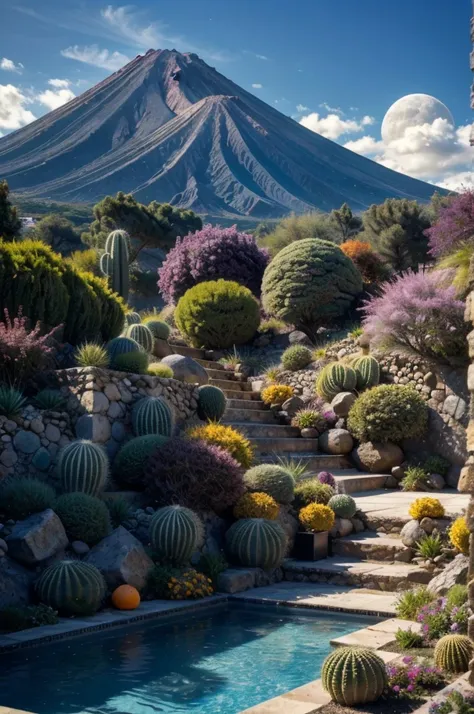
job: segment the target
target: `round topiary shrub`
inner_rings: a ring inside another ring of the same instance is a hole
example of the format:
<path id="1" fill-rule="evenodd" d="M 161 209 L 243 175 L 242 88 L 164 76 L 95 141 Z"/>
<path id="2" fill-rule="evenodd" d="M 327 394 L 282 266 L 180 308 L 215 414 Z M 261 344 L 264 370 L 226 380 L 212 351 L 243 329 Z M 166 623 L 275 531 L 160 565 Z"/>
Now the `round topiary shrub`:
<path id="1" fill-rule="evenodd" d="M 332 497 L 335 495 L 335 489 L 330 486 L 330 485 L 322 483 L 317 479 L 305 479 L 296 485 L 294 492 L 294 507 L 298 510 L 312 503 L 327 505 Z"/>
<path id="2" fill-rule="evenodd" d="M 143 489 L 145 485 L 144 482 L 144 471 L 147 463 L 152 453 L 161 448 L 168 441 L 168 437 L 160 435 L 147 435 L 134 438 L 129 441 L 121 448 L 116 457 L 113 466 L 113 473 L 118 482 L 134 489 Z"/>
<path id="3" fill-rule="evenodd" d="M 237 461 L 224 449 L 199 440 L 178 438 L 171 439 L 149 458 L 145 471 L 145 483 L 150 496 L 160 505 L 178 504 L 199 512 L 212 511 L 220 512 L 235 504 L 245 491 L 243 480 L 243 472 Z"/>
<path id="4" fill-rule="evenodd" d="M 231 455 L 242 467 L 247 468 L 252 464 L 253 458 L 253 449 L 249 440 L 233 427 L 215 423 L 208 423 L 208 424 L 192 428 L 189 432 L 189 436 L 193 439 L 198 439 L 220 447 L 228 451 Z"/>
<path id="5" fill-rule="evenodd" d="M 235 518 L 239 519 L 246 518 L 261 518 L 269 520 L 274 520 L 278 517 L 279 511 L 279 505 L 272 497 L 265 493 L 254 492 L 244 494 L 238 501 L 234 507 L 233 511 Z"/>
<path id="6" fill-rule="evenodd" d="M 77 560 L 64 560 L 52 564 L 42 572 L 36 586 L 36 591 L 40 601 L 58 611 L 61 616 L 82 616 L 95 614 L 101 605 L 106 593 L 106 583 L 100 571 L 93 565 Z"/>
<path id="7" fill-rule="evenodd" d="M 69 493 L 61 496 L 54 502 L 53 509 L 60 519 L 70 540 L 80 540 L 92 547 L 109 534 L 111 528 L 110 515 L 106 505 L 102 500 L 84 493 Z"/>
<path id="8" fill-rule="evenodd" d="M 460 516 L 454 521 L 449 530 L 449 538 L 451 543 L 457 550 L 465 555 L 469 555 L 469 542 L 470 534 L 466 519 L 464 516 Z"/>
<path id="9" fill-rule="evenodd" d="M 284 530 L 277 522 L 258 518 L 241 519 L 230 527 L 226 534 L 226 547 L 230 556 L 241 565 L 249 567 L 259 567 L 265 570 L 271 569 L 279 566 L 284 558 L 287 546 L 287 537 Z"/>
<path id="10" fill-rule="evenodd" d="M 321 673 L 323 687 L 329 694 L 333 700 L 342 705 L 350 707 L 375 701 L 381 696 L 387 683 L 387 675 L 384 661 L 373 650 L 356 647 L 337 647 L 324 661 Z"/>
<path id="11" fill-rule="evenodd" d="M 357 506 L 355 500 L 351 496 L 344 494 L 339 494 L 334 496 L 329 500 L 328 505 L 338 517 L 348 519 L 352 518 L 355 514 L 357 510 Z"/>
<path id="12" fill-rule="evenodd" d="M 445 510 L 439 499 L 428 497 L 421 497 L 412 502 L 409 508 L 409 515 L 414 519 L 420 521 L 425 517 L 432 518 L 443 518 L 445 514 Z"/>
<path id="13" fill-rule="evenodd" d="M 254 336 L 260 321 L 260 312 L 258 303 L 249 290 L 235 282 L 223 280 L 219 280 L 200 283 L 186 292 L 184 296 L 180 299 L 175 312 L 176 325 L 184 337 L 195 347 L 216 348 L 224 349 L 247 342 Z"/>
<path id="14" fill-rule="evenodd" d="M 149 355 L 145 352 L 132 352 L 130 353 L 120 354 L 115 357 L 112 367 L 114 370 L 126 372 L 134 374 L 146 374 L 148 370 Z"/>
<path id="15" fill-rule="evenodd" d="M 406 438 L 417 438 L 423 436 L 427 429 L 428 421 L 428 408 L 425 402 L 418 392 L 408 386 L 394 385 L 380 385 L 367 391 L 357 398 L 349 413 L 348 422 L 348 429 L 356 438 L 363 442 L 398 442 Z"/>
<path id="16" fill-rule="evenodd" d="M 319 532 L 329 531 L 333 527 L 335 520 L 334 512 L 329 506 L 317 503 L 310 503 L 299 511 L 298 520 L 306 531 Z"/>
<path id="17" fill-rule="evenodd" d="M 294 480 L 290 473 L 280 466 L 273 464 L 262 464 L 253 467 L 246 472 L 244 476 L 245 485 L 250 491 L 263 492 L 271 496 L 279 503 L 284 504 L 288 504 L 292 502 L 294 498 Z"/>
<path id="18" fill-rule="evenodd" d="M 303 369 L 311 363 L 312 359 L 312 351 L 303 345 L 294 344 L 287 348 L 284 352 L 281 358 L 281 363 L 284 370 L 295 371 Z"/>
<path id="19" fill-rule="evenodd" d="M 172 368 L 167 365 L 160 362 L 153 362 L 148 365 L 147 372 L 148 375 L 158 377 L 162 379 L 169 379 L 174 377 L 174 373 Z"/>
<path id="20" fill-rule="evenodd" d="M 201 230 L 177 240 L 175 245 L 168 254 L 159 273 L 158 287 L 166 302 L 175 303 L 191 288 L 196 284 L 219 278 L 236 282 L 246 287 L 255 295 L 259 296 L 263 274 L 268 262 L 268 255 L 266 251 L 259 249 L 253 236 L 238 231 L 236 226 L 225 228 L 218 226 L 205 225 Z"/>
<path id="21" fill-rule="evenodd" d="M 351 306 L 355 298 L 362 290 L 362 277 L 351 260 L 332 242 L 315 239 L 302 239 L 294 242 L 282 249 L 271 262 L 265 271 L 262 283 L 262 301 L 265 312 L 278 317 L 302 330 L 311 337 L 315 337 L 319 327 L 343 316 Z"/>
<path id="22" fill-rule="evenodd" d="M 0 487 L 0 511 L 13 520 L 21 520 L 35 513 L 38 513 L 48 508 L 51 508 L 56 496 L 52 487 L 45 483 L 37 479 L 24 477 L 9 478 L 2 483 Z"/>
<path id="23" fill-rule="evenodd" d="M 168 506 L 158 509 L 153 516 L 150 523 L 150 541 L 153 548 L 161 560 L 174 565 L 182 565 L 188 563 L 203 537 L 204 527 L 199 517 L 190 509 L 177 505 L 175 506 Z"/>

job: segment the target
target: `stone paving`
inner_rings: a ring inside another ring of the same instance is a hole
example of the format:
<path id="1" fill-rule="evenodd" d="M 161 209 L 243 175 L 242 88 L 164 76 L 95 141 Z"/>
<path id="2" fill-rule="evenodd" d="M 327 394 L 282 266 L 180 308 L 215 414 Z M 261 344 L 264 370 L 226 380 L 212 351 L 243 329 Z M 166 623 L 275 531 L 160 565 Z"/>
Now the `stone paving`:
<path id="1" fill-rule="evenodd" d="M 411 520 L 408 511 L 410 505 L 417 498 L 427 495 L 439 499 L 445 509 L 447 517 L 453 517 L 460 514 L 468 506 L 469 494 L 462 494 L 452 489 L 444 489 L 443 491 L 426 493 L 422 492 L 407 492 L 391 490 L 381 490 L 351 494 L 355 500 L 358 508 L 370 519 L 375 518 L 385 521 L 401 521 L 406 522 Z"/>

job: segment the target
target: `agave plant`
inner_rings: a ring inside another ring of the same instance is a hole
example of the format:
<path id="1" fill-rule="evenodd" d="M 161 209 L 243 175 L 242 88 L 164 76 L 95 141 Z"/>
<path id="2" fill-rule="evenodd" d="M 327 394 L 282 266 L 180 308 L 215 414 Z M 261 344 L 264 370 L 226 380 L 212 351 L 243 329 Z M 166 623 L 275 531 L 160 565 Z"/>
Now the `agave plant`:
<path id="1" fill-rule="evenodd" d="M 55 410 L 62 407 L 66 400 L 59 390 L 51 389 L 44 389 L 37 393 L 33 400 L 34 405 L 41 409 L 48 410 Z"/>
<path id="2" fill-rule="evenodd" d="M 107 368 L 109 365 L 109 357 L 105 348 L 100 344 L 89 342 L 90 343 L 85 343 L 79 347 L 75 354 L 76 363 L 81 367 L 90 367 Z"/>
<path id="3" fill-rule="evenodd" d="M 12 418 L 18 415 L 26 404 L 26 400 L 21 391 L 11 386 L 0 386 L 0 414 L 9 417 L 7 418 Z"/>

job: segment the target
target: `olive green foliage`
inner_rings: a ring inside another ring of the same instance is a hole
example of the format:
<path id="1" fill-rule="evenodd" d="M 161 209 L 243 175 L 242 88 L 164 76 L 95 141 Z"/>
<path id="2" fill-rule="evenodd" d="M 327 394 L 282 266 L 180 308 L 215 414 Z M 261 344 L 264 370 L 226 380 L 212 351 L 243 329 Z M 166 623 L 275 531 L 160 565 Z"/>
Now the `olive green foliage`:
<path id="1" fill-rule="evenodd" d="M 335 490 L 327 484 L 322 483 L 316 478 L 311 479 L 306 479 L 297 484 L 294 491 L 294 506 L 296 510 L 300 510 L 311 503 L 317 503 L 327 505 L 332 497 L 335 495 Z"/>
<path id="2" fill-rule="evenodd" d="M 158 599 L 169 599 L 169 589 L 168 585 L 172 577 L 177 577 L 181 574 L 182 569 L 174 567 L 170 565 L 157 564 L 150 572 L 148 576 L 146 589 L 149 596 Z"/>
<path id="3" fill-rule="evenodd" d="M 423 465 L 424 470 L 429 474 L 438 474 L 444 477 L 447 476 L 450 469 L 450 462 L 446 459 L 439 455 L 433 454 L 427 458 Z"/>
<path id="4" fill-rule="evenodd" d="M 340 209 L 333 209 L 330 214 L 330 218 L 333 224 L 335 224 L 340 234 L 340 239 L 336 242 L 340 243 L 346 241 L 361 231 L 362 227 L 362 220 L 359 216 L 354 215 L 350 207 L 347 203 L 344 203 Z"/>
<path id="5" fill-rule="evenodd" d="M 90 273 L 85 273 L 83 276 L 94 291 L 96 297 L 98 302 L 97 308 L 100 312 L 101 323 L 100 326 L 100 337 L 102 341 L 106 342 L 119 335 L 123 327 L 125 312 L 126 308 L 122 299 L 108 287 L 107 282 L 104 278 L 98 277 Z M 74 344 L 89 338 L 86 334 L 80 341 L 77 337 Z"/>
<path id="6" fill-rule="evenodd" d="M 416 549 L 417 555 L 421 556 L 428 560 L 432 560 L 443 553 L 444 544 L 439 534 L 435 535 L 431 534 L 426 536 L 416 543 Z"/>
<path id="7" fill-rule="evenodd" d="M 377 360 L 370 355 L 364 355 L 354 361 L 351 365 L 356 372 L 357 380 L 357 390 L 360 391 L 377 386 L 380 380 L 380 366 Z"/>
<path id="8" fill-rule="evenodd" d="M 10 418 L 17 416 L 21 413 L 22 408 L 26 405 L 26 399 L 23 395 L 23 393 L 14 387 L 10 386 L 0 386 L 0 414 Z"/>
<path id="9" fill-rule="evenodd" d="M 472 259 L 474 255 L 474 243 L 466 242 L 458 245 L 457 249 L 444 257 L 437 262 L 436 269 L 445 270 L 454 270 L 456 274 L 451 284 L 455 287 L 459 297 L 464 298 L 469 287 L 470 277 L 470 267 Z"/>
<path id="10" fill-rule="evenodd" d="M 21 221 L 19 220 L 17 208 L 13 206 L 9 198 L 9 187 L 6 180 L 0 180 L 0 239 L 7 241 L 12 241 L 19 237 L 21 229 Z"/>
<path id="11" fill-rule="evenodd" d="M 464 635 L 454 634 L 448 634 L 441 638 L 436 645 L 434 655 L 435 664 L 446 671 L 456 673 L 466 672 L 469 668 L 469 663 L 474 653 L 474 648 L 470 638 Z"/>
<path id="12" fill-rule="evenodd" d="M 419 611 L 423 606 L 432 603 L 436 596 L 432 594 L 423 586 L 421 586 L 412 590 L 408 590 L 400 594 L 395 605 L 396 613 L 399 618 L 407 620 L 416 620 L 416 617 Z"/>
<path id="13" fill-rule="evenodd" d="M 129 372 L 135 374 L 146 374 L 148 369 L 149 355 L 145 352 L 130 352 L 116 355 L 113 362 L 112 368 L 119 371 Z"/>
<path id="14" fill-rule="evenodd" d="M 258 518 L 240 519 L 230 527 L 226 534 L 226 549 L 232 559 L 242 566 L 262 568 L 266 570 L 277 567 L 281 564 L 287 548 L 287 537 L 282 527 L 275 521 Z"/>
<path id="15" fill-rule="evenodd" d="M 9 518 L 16 520 L 20 520 L 26 518 L 31 515 L 52 507 L 55 497 L 55 492 L 51 486 L 37 479 L 24 477 L 16 477 L 14 478 L 9 478 L 2 483 L 0 487 L 0 512 L 5 514 Z"/>
<path id="16" fill-rule="evenodd" d="M 350 411 L 348 419 L 348 428 L 351 433 L 362 442 L 372 441 L 384 443 L 388 441 L 398 442 L 406 438 L 415 438 L 422 437 L 426 431 L 428 423 L 428 407 L 418 392 L 408 386 L 396 385 L 380 385 L 365 392 L 359 396 Z"/>
<path id="17" fill-rule="evenodd" d="M 169 325 L 165 322 L 160 320 L 157 317 L 149 316 L 143 320 L 143 324 L 144 324 L 149 328 L 153 335 L 155 339 L 168 340 L 171 332 Z"/>
<path id="18" fill-rule="evenodd" d="M 81 540 L 91 547 L 97 543 L 109 534 L 111 527 L 109 512 L 105 503 L 98 498 L 84 493 L 67 493 L 57 498 L 53 506 L 63 525 L 70 540 Z"/>
<path id="19" fill-rule="evenodd" d="M 225 394 L 221 389 L 213 385 L 203 385 L 198 388 L 198 402 L 197 413 L 199 418 L 204 421 L 220 421 L 225 412 L 227 401 Z"/>
<path id="20" fill-rule="evenodd" d="M 77 560 L 64 560 L 53 563 L 42 572 L 36 584 L 36 590 L 39 600 L 58 611 L 62 616 L 71 616 L 92 615 L 99 609 L 106 594 L 106 583 L 100 571 L 93 565 Z"/>
<path id="21" fill-rule="evenodd" d="M 249 289 L 232 281 L 219 280 L 200 283 L 188 290 L 180 299 L 176 308 L 175 315 L 176 324 L 181 333 L 193 346 L 211 348 L 228 348 L 234 345 L 243 344 L 253 337 L 258 327 L 260 319 L 259 305 Z"/>
<path id="22" fill-rule="evenodd" d="M 43 604 L 38 605 L 18 606 L 10 606 L 0 610 L 0 632 L 15 632 L 36 627 L 48 625 L 53 625 L 58 623 L 58 613 L 50 607 Z"/>
<path id="23" fill-rule="evenodd" d="M 294 480 L 290 473 L 280 466 L 273 464 L 262 464 L 251 468 L 244 474 L 244 482 L 246 487 L 251 491 L 262 492 L 266 493 L 274 498 L 278 503 L 285 504 L 291 503 L 294 497 Z"/>
<path id="24" fill-rule="evenodd" d="M 351 367 L 340 362 L 334 362 L 325 366 L 320 373 L 316 381 L 316 391 L 319 396 L 325 400 L 330 401 L 341 392 L 351 392 L 356 388 L 357 380 L 357 372 Z"/>
<path id="25" fill-rule="evenodd" d="M 120 450 L 115 459 L 113 466 L 113 472 L 115 477 L 120 483 L 135 489 L 140 489 L 144 487 L 144 471 L 149 458 L 157 450 L 167 442 L 168 438 L 160 435 L 147 435 L 134 438 L 127 442 Z"/>
<path id="26" fill-rule="evenodd" d="M 106 348 L 99 344 L 92 342 L 86 342 L 77 349 L 74 356 L 78 366 L 83 367 L 88 367 L 107 368 L 109 365 L 109 356 Z"/>
<path id="27" fill-rule="evenodd" d="M 112 528 L 114 529 L 126 523 L 130 515 L 130 506 L 128 501 L 123 496 L 115 494 L 114 495 L 102 494 L 101 498 L 104 502 L 109 512 Z"/>
<path id="28" fill-rule="evenodd" d="M 33 400 L 34 405 L 43 410 L 60 410 L 64 405 L 66 400 L 59 390 L 47 388 L 39 391 L 35 396 Z"/>
<path id="29" fill-rule="evenodd" d="M 174 377 L 174 373 L 172 368 L 167 365 L 160 362 L 152 362 L 148 365 L 147 374 L 164 379 L 169 379 Z"/>
<path id="30" fill-rule="evenodd" d="M 368 703 L 378 700 L 382 694 L 387 683 L 387 676 L 384 661 L 373 650 L 355 647 L 337 647 L 324 661 L 321 673 L 323 687 L 330 695 L 333 700 L 344 706 L 351 706 Z"/>
<path id="31" fill-rule="evenodd" d="M 66 260 L 66 262 L 79 272 L 83 272 L 92 273 L 97 276 L 99 275 L 99 255 L 97 250 L 93 249 L 86 250 L 75 250 Z"/>
<path id="32" fill-rule="evenodd" d="M 73 250 L 80 250 L 83 245 L 81 241 L 79 233 L 72 222 L 60 214 L 52 213 L 44 216 L 36 223 L 30 237 L 43 242 L 52 248 L 55 252 L 60 253 L 64 256 L 69 256 Z"/>
<path id="33" fill-rule="evenodd" d="M 293 214 L 282 219 L 274 229 L 261 237 L 257 237 L 259 245 L 268 249 L 272 258 L 284 248 L 304 239 L 318 239 L 338 243 L 345 239 L 344 234 L 347 228 L 342 229 L 338 220 L 330 214 L 318 212 L 312 212 L 302 215 Z M 346 219 L 341 216 L 341 222 Z"/>
<path id="34" fill-rule="evenodd" d="M 217 590 L 219 575 L 229 567 L 225 557 L 222 553 L 203 553 L 200 557 L 196 567 L 197 570 L 211 579 L 214 590 Z"/>
<path id="35" fill-rule="evenodd" d="M 280 318 L 302 330 L 312 338 L 316 338 L 318 328 L 342 317 L 347 313 L 354 300 L 362 292 L 362 279 L 352 261 L 335 245 L 327 241 L 314 239 L 305 239 L 283 249 L 266 268 L 262 283 L 262 303 L 266 312 Z"/>
<path id="36" fill-rule="evenodd" d="M 429 476 L 428 472 L 424 468 L 417 466 L 411 466 L 406 469 L 404 477 L 401 482 L 402 491 L 416 491 L 423 490 L 423 487 L 428 484 Z"/>
<path id="37" fill-rule="evenodd" d="M 410 629 L 406 630 L 399 628 L 395 634 L 395 638 L 398 645 L 404 650 L 423 647 L 424 639 L 422 635 Z"/>
<path id="38" fill-rule="evenodd" d="M 456 584 L 451 587 L 446 596 L 447 600 L 446 606 L 449 611 L 454 607 L 460 607 L 468 602 L 468 590 L 467 585 L 460 584 Z"/>
<path id="39" fill-rule="evenodd" d="M 355 501 L 351 496 L 344 494 L 339 494 L 333 496 L 328 503 L 329 506 L 338 517 L 349 519 L 353 517 L 358 509 Z"/>
<path id="40" fill-rule="evenodd" d="M 303 345 L 292 345 L 286 349 L 282 356 L 281 360 L 282 366 L 284 370 L 295 371 L 303 369 L 312 362 L 312 351 Z"/>
<path id="41" fill-rule="evenodd" d="M 308 471 L 308 467 L 306 463 L 301 459 L 296 459 L 289 457 L 282 456 L 281 454 L 275 454 L 276 460 L 279 466 L 280 466 L 292 476 L 294 480 L 294 482 L 298 482 L 304 475 Z"/>

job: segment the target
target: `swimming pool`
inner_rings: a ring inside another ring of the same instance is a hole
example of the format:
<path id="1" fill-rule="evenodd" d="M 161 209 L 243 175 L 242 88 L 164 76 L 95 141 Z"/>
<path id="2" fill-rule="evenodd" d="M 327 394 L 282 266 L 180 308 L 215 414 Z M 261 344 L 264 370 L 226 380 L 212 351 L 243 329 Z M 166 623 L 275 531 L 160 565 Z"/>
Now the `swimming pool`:
<path id="1" fill-rule="evenodd" d="M 373 617 L 250 604 L 227 603 L 167 619 L 141 622 L 134 625 L 49 643 L 37 647 L 0 654 L 0 704 L 40 714 L 166 714 L 180 712 L 199 714 L 236 714 L 242 710 L 318 678 L 322 661 L 330 650 L 329 640 L 377 621 Z"/>

